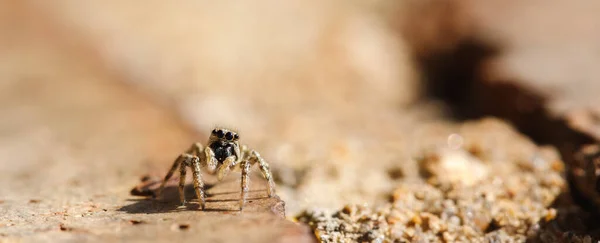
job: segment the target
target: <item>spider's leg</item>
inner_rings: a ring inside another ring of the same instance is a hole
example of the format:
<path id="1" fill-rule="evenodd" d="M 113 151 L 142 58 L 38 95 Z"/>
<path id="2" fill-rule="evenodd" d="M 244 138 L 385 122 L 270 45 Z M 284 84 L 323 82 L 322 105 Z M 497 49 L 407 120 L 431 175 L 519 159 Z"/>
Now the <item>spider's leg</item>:
<path id="1" fill-rule="evenodd" d="M 183 153 L 182 155 L 178 156 L 178 157 L 174 162 L 171 168 L 163 180 L 158 191 L 157 196 L 159 196 L 162 194 L 164 187 L 169 179 L 170 179 L 177 168 L 181 163 L 181 162 L 185 160 L 185 157 Z"/>
<path id="2" fill-rule="evenodd" d="M 202 144 L 201 144 L 197 142 L 193 144 L 192 145 L 186 152 L 186 153 L 197 156 L 202 157 L 200 156 L 204 153 Z"/>
<path id="3" fill-rule="evenodd" d="M 192 160 L 191 164 L 193 175 L 194 188 L 199 202 L 202 210 L 206 209 L 205 208 L 205 201 L 204 184 L 201 173 L 200 166 L 200 160 L 198 157 L 194 157 Z"/>
<path id="4" fill-rule="evenodd" d="M 250 160 L 252 164 L 258 163 L 263 176 L 266 179 L 268 183 L 267 192 L 270 198 L 275 196 L 275 184 L 268 164 L 260 155 L 257 151 L 253 150 L 250 151 L 250 156 L 249 160 Z"/>
<path id="5" fill-rule="evenodd" d="M 242 171 L 241 180 L 241 194 L 239 204 L 240 208 L 240 212 L 242 210 L 244 205 L 246 201 L 246 197 L 248 193 L 249 189 L 249 180 L 250 164 L 248 160 L 242 160 L 241 164 L 240 165 Z"/>
<path id="6" fill-rule="evenodd" d="M 187 155 L 183 163 L 181 164 L 180 168 L 180 172 L 179 191 L 180 201 L 182 206 L 185 206 L 186 201 L 185 198 L 185 189 L 184 191 L 186 177 L 188 162 L 189 164 L 189 155 Z"/>
<path id="7" fill-rule="evenodd" d="M 217 175 L 218 180 L 220 181 L 230 172 L 231 168 L 235 165 L 236 159 L 234 156 L 230 156 L 226 158 L 222 165 L 218 168 Z"/>

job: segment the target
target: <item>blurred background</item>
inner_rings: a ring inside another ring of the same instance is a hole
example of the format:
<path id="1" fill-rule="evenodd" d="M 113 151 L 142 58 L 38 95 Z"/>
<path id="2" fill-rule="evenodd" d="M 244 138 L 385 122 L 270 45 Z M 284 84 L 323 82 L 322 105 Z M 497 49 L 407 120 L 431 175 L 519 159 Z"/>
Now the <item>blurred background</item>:
<path id="1" fill-rule="evenodd" d="M 505 235 L 534 237 L 526 233 L 563 193 L 569 210 L 585 204 L 585 212 L 595 211 L 597 198 L 596 170 L 589 157 L 576 156 L 584 145 L 597 143 L 600 133 L 600 81 L 600 1 L 584 0 L 566 2 L 530 1 L 422 1 L 260 0 L 251 2 L 231 0 L 219 1 L 75 1 L 1 0 L 0 9 L 0 200 L 4 200 L 4 231 L 7 236 L 36 230 L 11 226 L 36 222 L 28 213 L 32 209 L 38 214 L 54 208 L 79 207 L 97 194 L 109 195 L 97 200 L 110 207 L 124 206 L 129 191 L 143 175 L 163 176 L 174 158 L 196 140 L 204 143 L 210 130 L 217 125 L 238 129 L 242 142 L 259 151 L 270 162 L 289 218 L 313 207 L 337 211 L 349 203 L 370 206 L 395 205 L 389 195 L 405 185 L 417 185 L 410 192 L 422 191 L 433 180 L 462 185 L 472 191 L 487 190 L 496 176 L 508 182 L 513 175 L 532 180 L 515 186 L 515 195 L 525 195 L 538 185 L 546 196 L 530 200 L 536 212 L 519 218 L 532 218 L 523 231 L 507 229 Z M 581 218 L 574 233 L 588 239 L 596 227 Z M 43 199 L 45 209 L 17 203 Z M 490 234 L 487 223 L 475 230 L 476 235 Z M 546 167 L 528 167 L 538 156 Z M 516 197 L 505 199 L 516 205 L 523 203 Z M 440 165 L 427 165 L 432 155 Z M 543 184 L 548 175 L 557 183 Z M 570 200 L 573 188 L 578 193 L 575 201 Z"/>

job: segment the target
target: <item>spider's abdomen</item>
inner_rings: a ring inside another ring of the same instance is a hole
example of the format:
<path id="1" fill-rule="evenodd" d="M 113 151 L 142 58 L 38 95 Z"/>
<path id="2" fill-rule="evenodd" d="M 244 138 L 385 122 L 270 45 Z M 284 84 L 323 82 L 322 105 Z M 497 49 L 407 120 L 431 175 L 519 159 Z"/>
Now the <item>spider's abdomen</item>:
<path id="1" fill-rule="evenodd" d="M 221 164 L 227 157 L 235 155 L 234 154 L 234 146 L 233 144 L 221 141 L 217 141 L 212 143 L 208 146 L 214 151 L 215 157 Z"/>

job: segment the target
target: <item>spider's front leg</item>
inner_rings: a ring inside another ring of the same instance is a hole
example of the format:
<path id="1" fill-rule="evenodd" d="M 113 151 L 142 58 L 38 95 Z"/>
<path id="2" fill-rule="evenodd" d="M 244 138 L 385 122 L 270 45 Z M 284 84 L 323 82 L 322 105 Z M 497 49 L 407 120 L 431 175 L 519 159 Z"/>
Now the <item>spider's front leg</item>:
<path id="1" fill-rule="evenodd" d="M 250 164 L 248 160 L 242 160 L 241 164 L 240 164 L 242 176 L 241 174 L 241 192 L 240 199 L 239 203 L 240 211 L 243 210 L 243 207 L 246 201 L 246 197 L 248 193 L 249 189 L 249 180 Z"/>
<path id="2" fill-rule="evenodd" d="M 200 143 L 194 143 L 187 153 L 192 153 L 197 156 L 191 159 L 191 163 L 188 165 L 192 168 L 194 188 L 201 208 L 203 210 L 205 209 L 206 199 L 205 201 L 204 183 L 201 172 L 201 167 L 206 166 L 211 173 L 215 170 L 217 162 L 214 156 L 214 152 L 208 147 L 204 148 Z M 205 159 L 203 164 L 201 159 Z"/>
<path id="3" fill-rule="evenodd" d="M 200 159 L 198 156 L 187 153 L 183 153 L 174 162 L 171 168 L 165 177 L 159 188 L 157 195 L 160 196 L 162 193 L 166 184 L 173 174 L 179 166 L 180 172 L 180 177 L 178 190 L 179 192 L 180 202 L 183 207 L 186 203 L 185 196 L 185 183 L 187 171 L 188 166 L 192 167 L 194 183 L 194 187 L 199 200 L 203 209 L 204 209 L 204 198 L 203 183 L 200 171 Z M 195 148 L 198 145 L 194 145 Z"/>
<path id="4" fill-rule="evenodd" d="M 200 160 L 198 157 L 194 157 L 192 160 L 191 164 L 193 175 L 194 188 L 201 208 L 203 211 L 205 208 L 205 201 L 204 184 L 201 173 L 200 167 L 201 165 Z"/>
<path id="5" fill-rule="evenodd" d="M 188 157 L 187 157 L 180 167 L 180 177 L 179 186 L 178 191 L 179 189 L 179 194 L 181 206 L 185 206 L 186 202 L 185 197 L 185 189 L 184 191 L 186 176 L 188 163 L 190 158 Z"/>
<path id="6" fill-rule="evenodd" d="M 186 154 L 181 154 L 173 163 L 172 167 L 171 168 L 164 178 L 162 183 L 161 184 L 157 193 L 156 196 L 157 197 L 161 196 L 165 186 L 168 181 L 172 176 L 178 167 L 181 166 L 185 168 L 185 165 L 182 165 L 182 162 L 184 162 L 186 158 Z"/>
<path id="7" fill-rule="evenodd" d="M 264 177 L 268 183 L 267 192 L 270 198 L 275 196 L 275 186 L 269 166 L 259 153 L 254 150 L 249 150 L 243 145 L 243 151 L 244 157 L 240 165 L 242 172 L 241 185 L 240 208 L 241 211 L 246 201 L 246 197 L 249 190 L 249 177 L 250 167 L 255 164 L 258 163 L 262 173 Z"/>
<path id="8" fill-rule="evenodd" d="M 165 186 L 168 181 L 172 176 L 178 167 L 180 168 L 180 176 L 179 191 L 180 201 L 182 205 L 185 205 L 185 196 L 184 191 L 186 172 L 187 166 L 193 166 L 194 172 L 194 179 L 201 176 L 196 171 L 195 164 L 199 163 L 193 161 L 199 161 L 198 155 L 201 157 L 202 145 L 198 143 L 194 143 L 186 152 L 182 154 L 174 161 L 172 166 L 169 171 L 164 178 L 160 186 L 158 191 L 155 196 L 157 197 L 161 196 Z M 192 163 L 189 163 L 191 159 Z M 198 192 L 198 188 L 196 191 Z"/>
<path id="9" fill-rule="evenodd" d="M 264 160 L 258 152 L 254 150 L 250 150 L 249 152 L 249 156 L 248 160 L 250 161 L 251 165 L 258 163 L 262 174 L 265 179 L 266 179 L 268 183 L 267 192 L 270 198 L 275 196 L 275 185 L 272 174 L 269 167 L 268 163 Z"/>

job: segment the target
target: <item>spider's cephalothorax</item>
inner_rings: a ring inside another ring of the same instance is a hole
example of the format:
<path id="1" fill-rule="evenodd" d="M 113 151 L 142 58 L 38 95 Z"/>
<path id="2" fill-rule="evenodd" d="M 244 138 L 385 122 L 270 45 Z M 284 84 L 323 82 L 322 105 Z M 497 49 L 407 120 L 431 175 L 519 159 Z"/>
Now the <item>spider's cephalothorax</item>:
<path id="1" fill-rule="evenodd" d="M 227 157 L 234 156 L 236 160 L 239 154 L 239 145 L 238 141 L 239 137 L 237 133 L 230 131 L 226 129 L 214 129 L 211 134 L 209 139 L 208 146 L 212 149 L 219 164 L 223 163 Z"/>
<path id="2" fill-rule="evenodd" d="M 249 177 L 249 172 L 251 165 L 258 164 L 264 177 L 268 183 L 267 191 L 270 198 L 275 195 L 275 187 L 269 167 L 259 153 L 244 146 L 239 144 L 239 135 L 234 131 L 224 128 L 216 128 L 211 132 L 206 148 L 199 143 L 195 143 L 186 152 L 182 154 L 176 159 L 161 185 L 159 191 L 160 195 L 166 183 L 170 178 L 179 166 L 181 175 L 179 186 L 180 202 L 185 205 L 184 185 L 187 171 L 187 167 L 192 167 L 194 187 L 202 209 L 205 209 L 205 201 L 204 184 L 201 173 L 201 167 L 206 168 L 209 174 L 216 174 L 219 181 L 233 169 L 238 167 L 242 172 L 241 185 L 240 210 L 243 208 L 248 191 Z"/>

